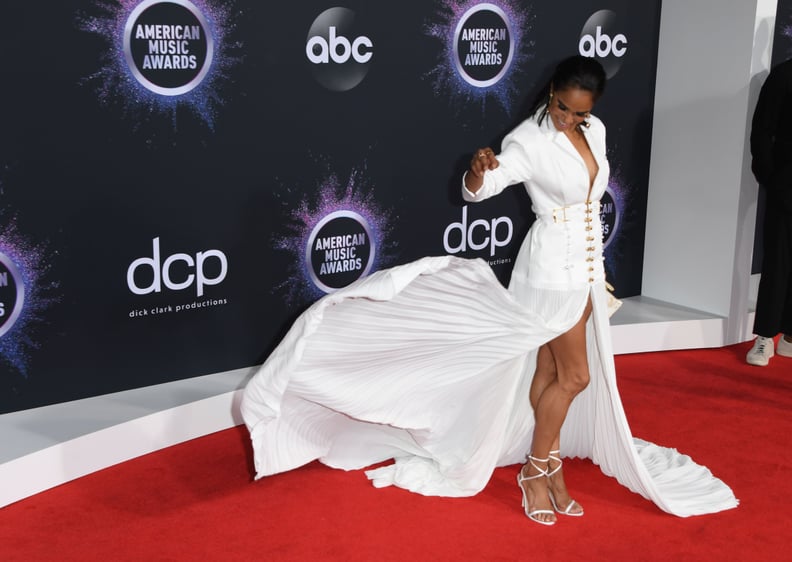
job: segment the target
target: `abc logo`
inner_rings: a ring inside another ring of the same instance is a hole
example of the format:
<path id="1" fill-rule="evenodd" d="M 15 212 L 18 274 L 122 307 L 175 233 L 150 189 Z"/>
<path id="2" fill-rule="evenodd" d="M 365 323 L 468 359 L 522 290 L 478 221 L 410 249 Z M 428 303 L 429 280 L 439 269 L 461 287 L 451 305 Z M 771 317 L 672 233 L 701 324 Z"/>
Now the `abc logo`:
<path id="1" fill-rule="evenodd" d="M 609 79 L 617 73 L 622 63 L 622 58 L 626 54 L 628 41 L 625 35 L 616 31 L 616 14 L 610 10 L 600 10 L 589 17 L 581 32 L 578 48 L 581 55 L 599 59 Z"/>
<path id="2" fill-rule="evenodd" d="M 357 32 L 354 24 L 355 12 L 346 8 L 336 7 L 322 12 L 313 23 L 309 31 L 306 47 L 306 57 L 311 64 L 314 78 L 326 88 L 335 91 L 347 91 L 360 84 L 368 72 L 373 53 L 373 43 L 370 38 Z"/>
<path id="3" fill-rule="evenodd" d="M 602 34 L 600 26 L 597 26 L 595 36 L 588 34 L 584 35 L 579 43 L 580 53 L 585 56 L 592 57 L 597 56 L 603 58 L 612 53 L 617 57 L 623 56 L 626 52 L 626 47 L 622 47 L 627 44 L 626 37 L 622 34 L 618 34 L 612 39 L 608 34 Z"/>
<path id="4" fill-rule="evenodd" d="M 329 30 L 329 41 L 320 36 L 315 36 L 307 42 L 306 53 L 310 61 L 315 64 L 326 64 L 331 61 L 341 64 L 347 62 L 352 58 L 359 63 L 367 63 L 372 57 L 372 53 L 368 48 L 374 47 L 369 38 L 362 36 L 355 39 L 352 43 L 345 37 L 338 37 L 336 27 L 331 26 Z"/>
<path id="5" fill-rule="evenodd" d="M 224 253 L 219 250 L 209 250 L 197 253 L 195 257 L 184 253 L 176 253 L 161 261 L 160 240 L 158 236 L 152 240 L 152 257 L 140 257 L 132 262 L 127 271 L 127 283 L 131 292 L 138 295 L 142 295 L 161 292 L 163 283 L 167 289 L 176 291 L 189 288 L 194 284 L 196 288 L 197 297 L 203 296 L 205 286 L 217 285 L 225 279 L 228 267 L 227 259 Z M 149 285 L 140 287 L 136 280 L 136 273 L 140 268 L 151 271 L 151 281 Z M 216 261 L 216 265 L 210 266 L 212 261 Z M 176 274 L 172 271 L 172 267 L 176 270 Z M 209 275 L 213 272 L 217 273 L 213 276 Z"/>
<path id="6" fill-rule="evenodd" d="M 468 224 L 468 208 L 466 204 L 462 209 L 462 222 L 453 222 L 446 227 L 443 242 L 445 251 L 449 254 L 465 253 L 468 249 L 477 251 L 489 248 L 489 256 L 493 257 L 497 248 L 507 246 L 511 241 L 513 233 L 513 224 L 510 218 L 506 216 L 495 218 L 490 221 L 478 219 Z"/>

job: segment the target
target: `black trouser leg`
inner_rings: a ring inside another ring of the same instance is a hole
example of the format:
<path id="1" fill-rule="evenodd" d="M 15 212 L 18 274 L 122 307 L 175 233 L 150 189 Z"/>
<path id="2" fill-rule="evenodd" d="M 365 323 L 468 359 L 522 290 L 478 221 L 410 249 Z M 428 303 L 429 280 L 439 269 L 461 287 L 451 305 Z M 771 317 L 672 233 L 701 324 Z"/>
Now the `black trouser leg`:
<path id="1" fill-rule="evenodd" d="M 792 216 L 784 212 L 771 202 L 768 202 L 765 214 L 764 231 L 763 260 L 761 276 L 758 293 L 754 329 L 755 334 L 766 337 L 773 337 L 779 333 L 792 334 Z"/>

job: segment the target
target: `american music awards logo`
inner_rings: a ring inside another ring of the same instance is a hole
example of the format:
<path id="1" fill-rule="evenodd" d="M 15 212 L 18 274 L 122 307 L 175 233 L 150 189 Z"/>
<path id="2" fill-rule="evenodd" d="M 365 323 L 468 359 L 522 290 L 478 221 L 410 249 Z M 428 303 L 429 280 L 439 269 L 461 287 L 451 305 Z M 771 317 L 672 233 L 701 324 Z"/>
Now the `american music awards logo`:
<path id="1" fill-rule="evenodd" d="M 433 89 L 436 95 L 450 98 L 457 107 L 470 102 L 484 105 L 489 98 L 495 99 L 506 112 L 510 112 L 513 100 L 522 93 L 516 90 L 514 77 L 519 74 L 525 63 L 533 57 L 533 42 L 529 37 L 533 18 L 530 7 L 512 0 L 495 0 L 483 3 L 472 0 L 439 0 L 435 16 L 425 27 L 426 34 L 439 40 L 443 46 L 436 65 L 426 76 L 433 82 Z"/>
<path id="2" fill-rule="evenodd" d="M 289 252 L 292 256 L 288 278 L 276 287 L 275 291 L 284 294 L 289 302 L 308 302 L 347 286 L 390 263 L 396 245 L 388 240 L 391 230 L 392 212 L 383 208 L 376 200 L 371 186 L 362 169 L 351 170 L 348 180 L 343 184 L 336 173 L 328 171 L 318 185 L 312 197 L 298 202 L 281 201 L 288 209 L 289 220 L 286 226 L 290 233 L 275 238 L 274 248 Z"/>
<path id="3" fill-rule="evenodd" d="M 231 53 L 240 43 L 231 44 L 227 37 L 234 29 L 231 7 L 216 0 L 95 0 L 94 10 L 102 15 L 82 15 L 77 19 L 80 30 L 97 34 L 106 40 L 109 49 L 100 56 L 102 67 L 85 81 L 95 86 L 100 102 L 105 105 L 119 103 L 127 114 L 135 114 L 142 110 L 152 114 L 167 114 L 175 124 L 177 108 L 184 107 L 212 128 L 219 108 L 224 102 L 220 89 L 229 71 L 240 60 Z"/>
<path id="4" fill-rule="evenodd" d="M 26 377 L 31 352 L 39 346 L 36 328 L 42 323 L 45 311 L 61 298 L 55 292 L 59 283 L 50 280 L 50 270 L 51 256 L 44 245 L 35 245 L 19 232 L 14 218 L 8 219 L 0 214 L 0 364 L 5 363 Z"/>

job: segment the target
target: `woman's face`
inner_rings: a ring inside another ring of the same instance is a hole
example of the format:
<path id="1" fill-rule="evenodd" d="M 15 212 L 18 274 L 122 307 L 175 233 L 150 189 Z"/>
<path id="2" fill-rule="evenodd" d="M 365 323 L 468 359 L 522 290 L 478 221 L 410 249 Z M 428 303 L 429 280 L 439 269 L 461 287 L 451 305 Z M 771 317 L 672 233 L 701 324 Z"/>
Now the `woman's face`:
<path id="1" fill-rule="evenodd" d="M 589 91 L 576 88 L 570 88 L 562 90 L 555 90 L 549 105 L 549 114 L 556 129 L 562 132 L 572 132 L 589 116 L 594 104 L 593 94 Z"/>

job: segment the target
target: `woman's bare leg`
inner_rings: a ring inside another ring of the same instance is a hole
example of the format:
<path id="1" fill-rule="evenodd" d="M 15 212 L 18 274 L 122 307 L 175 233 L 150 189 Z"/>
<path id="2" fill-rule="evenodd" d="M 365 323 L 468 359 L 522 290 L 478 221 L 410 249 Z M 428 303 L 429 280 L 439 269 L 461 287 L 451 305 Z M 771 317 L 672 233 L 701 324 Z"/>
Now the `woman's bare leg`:
<path id="1" fill-rule="evenodd" d="M 586 323 L 591 312 L 591 303 L 589 302 L 580 320 L 567 332 L 559 336 L 540 349 L 537 356 L 537 368 L 530 392 L 536 420 L 531 455 L 539 459 L 547 459 L 551 450 L 558 450 L 560 430 L 570 405 L 575 396 L 588 385 L 589 375 L 586 348 Z M 531 509 L 552 509 L 547 490 L 551 485 L 560 509 L 571 501 L 565 487 L 561 470 L 552 477 L 552 482 L 542 478 L 529 480 L 524 483 Z M 530 463 L 520 469 L 525 476 L 540 474 Z M 536 518 L 544 521 L 555 521 L 555 514 L 541 512 Z M 542 470 L 548 466 L 544 463 L 537 463 Z"/>
<path id="2" fill-rule="evenodd" d="M 554 358 L 548 344 L 545 344 L 538 349 L 535 372 L 532 381 L 530 391 L 530 403 L 535 412 L 540 397 L 548 386 L 557 379 L 557 372 Z"/>
<path id="3" fill-rule="evenodd" d="M 566 512 L 570 515 L 578 515 L 584 512 L 582 505 L 571 497 L 566 486 L 563 473 L 563 469 L 559 461 L 555 461 L 551 458 L 548 464 L 550 475 L 548 479 L 549 488 L 553 494 L 557 506 L 560 511 Z M 559 445 L 554 445 L 552 451 L 559 451 Z M 560 452 L 551 455 L 560 459 Z"/>
<path id="4" fill-rule="evenodd" d="M 554 357 L 548 345 L 544 345 L 539 350 L 537 356 L 537 364 L 530 391 L 530 399 L 532 407 L 536 409 L 540 397 L 549 384 L 557 379 L 557 371 Z M 561 465 L 558 461 L 550 459 L 547 469 L 552 473 L 549 479 L 549 485 L 559 509 L 564 512 L 573 501 L 567 489 Z M 550 450 L 559 452 L 552 455 L 560 459 L 560 433 L 555 438 Z M 582 514 L 584 510 L 576 501 L 568 513 L 573 514 Z"/>

